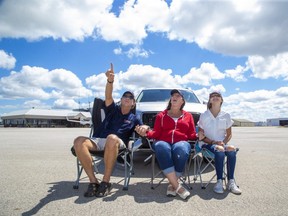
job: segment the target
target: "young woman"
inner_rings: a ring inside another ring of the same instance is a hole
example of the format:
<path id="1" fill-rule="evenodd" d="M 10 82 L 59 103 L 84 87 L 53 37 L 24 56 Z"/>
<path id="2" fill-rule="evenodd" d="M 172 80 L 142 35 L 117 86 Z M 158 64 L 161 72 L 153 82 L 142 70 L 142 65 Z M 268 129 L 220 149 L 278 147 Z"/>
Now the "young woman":
<path id="1" fill-rule="evenodd" d="M 208 109 L 201 115 L 198 123 L 199 129 L 199 138 L 202 142 L 202 148 L 204 147 L 214 153 L 215 157 L 215 165 L 217 178 L 217 182 L 214 188 L 214 192 L 218 193 L 222 193 L 224 192 L 222 180 L 223 174 L 223 165 L 226 154 L 227 157 L 227 166 L 228 184 L 228 188 L 232 193 L 237 194 L 241 194 L 241 190 L 236 186 L 234 179 L 234 173 L 236 162 L 236 154 L 235 147 L 228 144 L 232 136 L 232 129 L 233 121 L 228 113 L 221 110 L 221 107 L 223 102 L 223 98 L 220 92 L 213 91 L 209 96 L 209 100 L 207 106 Z"/>
<path id="2" fill-rule="evenodd" d="M 184 97 L 180 90 L 175 89 L 171 91 L 171 96 L 167 108 L 156 116 L 156 118 L 153 130 L 147 131 L 147 137 L 156 140 L 152 146 L 155 152 L 160 168 L 168 179 L 169 183 L 167 190 L 167 196 L 175 196 L 178 194 L 182 199 L 186 199 L 190 194 L 190 192 L 178 182 L 179 177 L 181 176 L 190 153 L 191 147 L 187 140 L 196 140 L 196 134 L 193 116 L 189 113 L 183 110 L 185 103 Z"/>

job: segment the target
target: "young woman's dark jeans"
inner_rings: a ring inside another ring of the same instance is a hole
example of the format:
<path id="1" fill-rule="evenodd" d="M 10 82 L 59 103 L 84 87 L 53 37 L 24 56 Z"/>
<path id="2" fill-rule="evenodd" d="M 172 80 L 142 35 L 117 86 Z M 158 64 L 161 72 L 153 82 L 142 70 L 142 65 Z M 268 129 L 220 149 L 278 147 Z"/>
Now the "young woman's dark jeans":
<path id="1" fill-rule="evenodd" d="M 216 150 L 215 149 L 216 145 L 212 145 L 204 144 L 203 143 L 202 148 L 205 148 L 210 151 L 215 155 L 215 167 L 216 171 L 217 179 L 218 180 L 223 178 L 223 167 L 225 156 L 226 154 L 227 158 L 227 172 L 228 180 L 233 179 L 234 179 L 234 174 L 236 163 L 236 151 L 227 151 L 223 152 Z"/>

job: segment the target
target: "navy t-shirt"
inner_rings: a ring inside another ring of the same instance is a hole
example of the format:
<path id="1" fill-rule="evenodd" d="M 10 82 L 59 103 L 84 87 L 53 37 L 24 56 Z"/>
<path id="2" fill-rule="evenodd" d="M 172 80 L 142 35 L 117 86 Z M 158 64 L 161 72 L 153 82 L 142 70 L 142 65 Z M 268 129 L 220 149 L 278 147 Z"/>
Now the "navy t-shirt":
<path id="1" fill-rule="evenodd" d="M 98 129 L 96 133 L 93 135 L 94 137 L 105 138 L 110 134 L 114 134 L 118 136 L 126 144 L 128 143 L 129 139 L 133 132 L 137 124 L 138 125 L 142 125 L 142 121 L 136 117 L 136 115 L 131 112 L 125 115 L 122 114 L 120 105 L 116 105 L 113 101 L 113 103 L 107 107 L 105 107 L 105 118 L 101 125 Z"/>

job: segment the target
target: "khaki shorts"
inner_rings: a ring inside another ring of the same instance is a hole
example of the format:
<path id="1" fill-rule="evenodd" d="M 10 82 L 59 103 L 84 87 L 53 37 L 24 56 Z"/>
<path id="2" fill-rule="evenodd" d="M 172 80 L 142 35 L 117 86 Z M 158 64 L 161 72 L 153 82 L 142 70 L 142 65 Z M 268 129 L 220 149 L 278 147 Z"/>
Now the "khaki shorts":
<path id="1" fill-rule="evenodd" d="M 105 138 L 99 138 L 91 137 L 93 138 L 89 138 L 96 146 L 97 150 L 102 151 L 104 150 L 106 142 L 107 139 Z M 122 149 L 126 148 L 126 146 L 123 141 L 119 138 L 120 142 L 120 149 Z"/>

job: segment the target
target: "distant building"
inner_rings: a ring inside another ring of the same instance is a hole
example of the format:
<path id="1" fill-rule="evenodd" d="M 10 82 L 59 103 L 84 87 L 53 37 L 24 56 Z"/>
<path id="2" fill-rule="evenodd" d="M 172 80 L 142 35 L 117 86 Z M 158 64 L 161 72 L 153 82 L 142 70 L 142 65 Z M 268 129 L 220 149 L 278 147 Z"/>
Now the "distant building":
<path id="1" fill-rule="evenodd" d="M 265 121 L 258 121 L 260 122 L 255 122 L 255 126 L 267 126 L 267 122 Z"/>
<path id="2" fill-rule="evenodd" d="M 255 126 L 255 123 L 251 121 L 244 119 L 233 119 L 234 123 L 233 122 L 233 126 L 247 127 L 251 127 Z"/>
<path id="3" fill-rule="evenodd" d="M 267 119 L 267 126 L 288 126 L 288 118 L 274 118 L 272 119 Z"/>
<path id="4" fill-rule="evenodd" d="M 56 110 L 38 109 L 29 109 L 27 110 L 23 110 L 11 112 L 1 116 L 3 127 L 82 127 L 90 125 L 91 116 L 90 112 L 86 111 L 61 110 L 54 109 Z"/>

